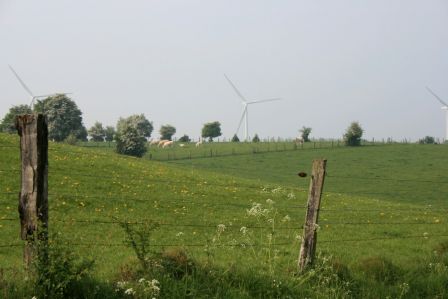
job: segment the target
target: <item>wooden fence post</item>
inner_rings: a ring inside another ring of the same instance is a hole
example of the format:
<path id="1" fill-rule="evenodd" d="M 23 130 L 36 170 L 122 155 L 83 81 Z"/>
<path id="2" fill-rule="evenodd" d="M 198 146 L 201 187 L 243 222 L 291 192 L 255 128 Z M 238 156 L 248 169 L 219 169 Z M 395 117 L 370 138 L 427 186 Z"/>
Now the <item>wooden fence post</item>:
<path id="1" fill-rule="evenodd" d="M 27 268 L 30 264 L 35 256 L 35 240 L 47 242 L 48 216 L 48 130 L 46 117 L 42 114 L 25 114 L 16 117 L 16 127 L 20 136 L 21 166 L 21 190 L 19 194 L 19 212 L 21 227 L 21 239 L 26 241 L 24 249 L 24 261 Z"/>
<path id="2" fill-rule="evenodd" d="M 321 160 L 313 160 L 312 172 L 309 190 L 307 209 L 299 258 L 298 263 L 299 271 L 303 271 L 306 267 L 308 265 L 312 263 L 316 249 L 317 235 L 317 227 L 321 198 L 326 170 L 326 164 L 327 160 L 323 159 Z"/>

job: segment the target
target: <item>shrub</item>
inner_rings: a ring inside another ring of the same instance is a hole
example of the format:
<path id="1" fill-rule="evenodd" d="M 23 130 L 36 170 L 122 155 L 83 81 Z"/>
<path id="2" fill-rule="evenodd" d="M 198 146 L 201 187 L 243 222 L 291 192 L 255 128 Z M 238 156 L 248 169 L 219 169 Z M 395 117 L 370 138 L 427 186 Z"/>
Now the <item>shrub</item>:
<path id="1" fill-rule="evenodd" d="M 176 278 L 181 278 L 185 275 L 192 273 L 194 267 L 194 263 L 188 256 L 185 250 L 181 248 L 172 248 L 164 251 L 161 255 L 161 264 L 164 269 L 164 271 L 170 274 Z"/>
<path id="2" fill-rule="evenodd" d="M 299 131 L 301 133 L 301 137 L 304 142 L 308 142 L 310 141 L 309 136 L 312 130 L 312 128 L 311 127 L 307 127 L 303 126 Z"/>
<path id="3" fill-rule="evenodd" d="M 240 140 L 236 134 L 235 133 L 231 140 L 231 142 L 240 142 Z"/>
<path id="4" fill-rule="evenodd" d="M 419 140 L 419 143 L 422 144 L 435 144 L 435 138 L 431 136 L 425 136 L 424 138 Z"/>
<path id="5" fill-rule="evenodd" d="M 135 254 L 140 263 L 142 270 L 148 270 L 150 263 L 150 257 L 152 253 L 150 245 L 150 238 L 152 233 L 158 226 L 158 224 L 152 221 L 146 221 L 142 223 L 131 223 L 128 221 L 120 221 L 119 224 L 124 230 L 126 234 L 126 238 L 125 243 L 134 250 Z"/>
<path id="6" fill-rule="evenodd" d="M 181 142 L 190 142 L 191 140 L 188 135 L 185 134 L 181 137 L 180 137 L 178 141 Z"/>
<path id="7" fill-rule="evenodd" d="M 359 124 L 358 122 L 352 122 L 350 126 L 347 128 L 346 132 L 343 137 L 344 137 L 344 143 L 348 146 L 357 146 L 361 145 L 361 138 L 363 134 L 363 130 Z"/>
<path id="8" fill-rule="evenodd" d="M 120 154 L 128 155 L 132 156 L 141 157 L 147 152 L 146 145 L 146 138 L 139 134 L 138 135 L 138 131 L 133 127 L 129 126 L 122 129 L 122 131 L 115 136 L 116 140 L 116 152 Z"/>
<path id="9" fill-rule="evenodd" d="M 260 142 L 260 138 L 259 138 L 258 134 L 255 134 L 255 135 L 252 140 L 252 142 L 256 143 Z"/>
<path id="10" fill-rule="evenodd" d="M 63 245 L 55 235 L 47 245 L 44 241 L 38 242 L 36 250 L 39 254 L 33 265 L 36 274 L 35 287 L 38 294 L 38 298 L 66 298 L 75 293 L 80 291 L 76 290 L 80 287 L 80 282 L 88 278 L 92 269 L 94 264 L 93 260 L 84 259 L 77 256 L 67 247 Z"/>
<path id="11" fill-rule="evenodd" d="M 72 133 L 70 133 L 64 141 L 66 143 L 70 145 L 76 145 L 78 141 L 77 137 Z"/>

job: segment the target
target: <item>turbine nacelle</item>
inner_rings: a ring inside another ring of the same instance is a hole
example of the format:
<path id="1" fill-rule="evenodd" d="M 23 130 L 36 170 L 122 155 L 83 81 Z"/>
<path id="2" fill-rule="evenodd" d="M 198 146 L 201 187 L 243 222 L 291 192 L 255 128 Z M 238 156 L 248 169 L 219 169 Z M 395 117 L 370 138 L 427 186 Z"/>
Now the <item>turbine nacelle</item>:
<path id="1" fill-rule="evenodd" d="M 237 135 L 239 131 L 242 124 L 243 120 L 245 120 L 245 139 L 247 142 L 249 137 L 248 130 L 248 106 L 252 104 L 262 103 L 267 102 L 281 100 L 281 98 L 274 98 L 259 100 L 252 100 L 248 101 L 240 92 L 229 78 L 228 78 L 225 73 L 224 75 L 226 79 L 240 99 L 241 99 L 242 103 L 243 110 L 241 116 L 235 135 Z"/>

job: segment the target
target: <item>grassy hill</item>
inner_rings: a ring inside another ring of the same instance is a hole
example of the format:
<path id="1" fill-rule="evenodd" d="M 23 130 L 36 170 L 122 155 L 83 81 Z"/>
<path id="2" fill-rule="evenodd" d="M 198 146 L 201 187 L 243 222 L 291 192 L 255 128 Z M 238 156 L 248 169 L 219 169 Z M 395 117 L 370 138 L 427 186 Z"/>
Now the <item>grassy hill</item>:
<path id="1" fill-rule="evenodd" d="M 123 243 L 127 236 L 120 224 L 130 222 L 130 227 L 137 231 L 149 220 L 159 224 L 151 236 L 150 247 L 153 252 L 184 252 L 197 266 L 193 272 L 174 279 L 159 275 L 163 297 L 256 297 L 317 296 L 345 297 L 351 292 L 354 296 L 372 297 L 393 294 L 397 297 L 410 285 L 405 294 L 416 296 L 423 294 L 443 295 L 443 279 L 448 276 L 445 262 L 437 260 L 442 268 L 427 275 L 433 284 L 432 290 L 422 289 L 428 282 L 413 274 L 434 259 L 434 249 L 443 249 L 448 239 L 446 195 L 448 191 L 447 170 L 448 147 L 443 145 L 391 145 L 350 148 L 342 147 L 298 150 L 161 162 L 116 155 L 107 148 L 86 148 L 50 143 L 49 156 L 49 177 L 50 231 L 56 240 L 80 256 L 96 260 L 93 276 L 99 282 L 111 285 L 128 273 L 126 269 L 137 261 L 132 249 Z M 18 137 L 0 134 L 0 235 L 0 269 L 5 269 L 10 276 L 21 275 L 22 253 L 17 210 L 17 196 L 20 184 Z M 328 158 L 328 175 L 325 184 L 317 247 L 323 254 L 314 274 L 295 275 L 307 197 L 308 179 L 300 179 L 295 173 L 310 170 L 312 158 Z M 313 285 L 312 280 L 338 275 L 328 284 Z M 382 279 L 392 272 L 394 279 L 385 283 Z M 368 271 L 376 266 L 380 279 Z M 215 274 L 205 279 L 203 269 Z M 329 259 L 333 261 L 331 265 L 325 264 Z M 216 285 L 227 286 L 220 290 Z M 351 282 L 344 288 L 345 280 Z M 341 274 L 351 273 L 349 278 Z"/>

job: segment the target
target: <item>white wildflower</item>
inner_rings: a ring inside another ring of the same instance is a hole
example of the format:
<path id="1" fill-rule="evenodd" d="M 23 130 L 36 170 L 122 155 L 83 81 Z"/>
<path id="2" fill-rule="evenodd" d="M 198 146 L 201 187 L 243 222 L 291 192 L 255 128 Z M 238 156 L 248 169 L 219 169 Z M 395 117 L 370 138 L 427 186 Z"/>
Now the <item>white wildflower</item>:
<path id="1" fill-rule="evenodd" d="M 138 280 L 139 283 L 143 283 L 146 281 L 144 280 L 146 279 L 142 278 Z"/>
<path id="2" fill-rule="evenodd" d="M 253 203 L 251 209 L 247 210 L 247 214 L 250 216 L 254 216 L 257 217 L 261 215 L 262 213 L 262 208 L 261 204 L 257 203 Z"/>
<path id="3" fill-rule="evenodd" d="M 283 217 L 282 222 L 287 222 L 291 221 L 291 219 L 289 215 L 287 215 Z"/>
<path id="4" fill-rule="evenodd" d="M 218 233 L 223 233 L 225 231 L 226 227 L 224 224 L 219 224 L 217 227 Z"/>
<path id="5" fill-rule="evenodd" d="M 240 228 L 240 232 L 244 235 L 246 235 L 247 231 L 247 227 L 244 227 L 244 226 Z"/>
<path id="6" fill-rule="evenodd" d="M 126 287 L 127 283 L 126 281 L 118 281 L 117 283 L 117 287 L 120 289 L 124 289 Z"/>
<path id="7" fill-rule="evenodd" d="M 290 192 L 289 194 L 288 192 L 287 198 L 290 199 L 296 199 L 296 197 L 294 193 Z"/>
<path id="8" fill-rule="evenodd" d="M 267 199 L 266 202 L 268 205 L 273 205 L 275 202 L 271 199 Z"/>
<path id="9" fill-rule="evenodd" d="M 185 234 L 182 232 L 178 232 L 176 235 L 176 237 L 180 237 Z"/>
<path id="10" fill-rule="evenodd" d="M 159 281 L 155 279 L 154 278 L 151 282 L 151 286 L 150 284 L 152 290 L 155 295 L 159 294 L 160 290 L 159 283 Z"/>
<path id="11" fill-rule="evenodd" d="M 134 292 L 133 288 L 128 288 L 130 289 L 126 289 L 124 293 L 127 295 L 134 295 L 135 294 L 135 290 Z"/>

